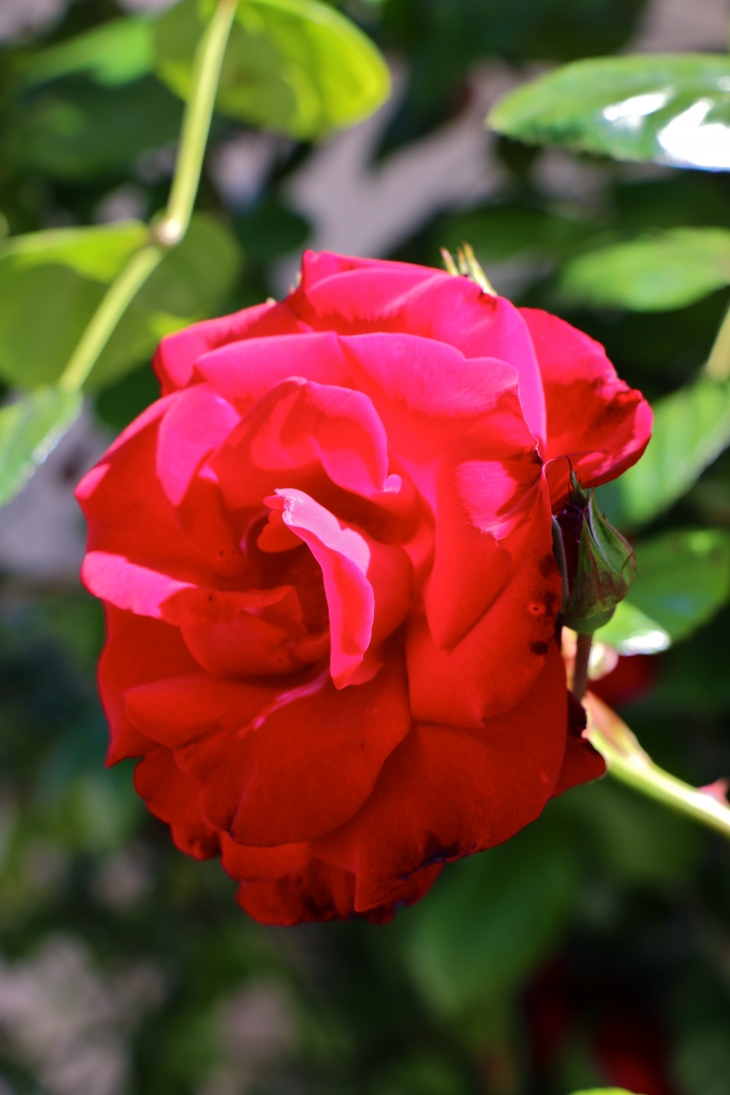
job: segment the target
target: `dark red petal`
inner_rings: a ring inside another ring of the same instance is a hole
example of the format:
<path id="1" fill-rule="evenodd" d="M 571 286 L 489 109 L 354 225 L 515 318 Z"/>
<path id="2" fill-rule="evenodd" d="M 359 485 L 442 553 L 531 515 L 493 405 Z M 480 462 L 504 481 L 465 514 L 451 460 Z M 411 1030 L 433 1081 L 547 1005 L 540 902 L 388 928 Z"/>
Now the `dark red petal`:
<path id="1" fill-rule="evenodd" d="M 355 813 L 369 795 L 385 759 L 409 731 L 410 719 L 403 668 L 394 656 L 370 682 L 337 692 L 327 675 L 285 692 L 277 687 L 217 680 L 202 674 L 182 679 L 158 682 L 126 693 L 127 709 L 134 723 L 148 736 L 174 749 L 178 765 L 200 783 L 202 811 L 211 826 L 228 831 L 239 844 L 260 846 L 299 843 L 333 829 Z"/>
<path id="2" fill-rule="evenodd" d="M 199 789 L 196 783 L 177 766 L 170 750 L 157 746 L 136 766 L 134 780 L 136 789 L 154 815 L 172 826 L 176 841 L 185 845 L 182 849 L 198 858 L 209 858 L 219 852 L 218 835 L 203 822 L 199 804 Z"/>
<path id="3" fill-rule="evenodd" d="M 433 725 L 417 725 L 386 762 L 372 795 L 358 814 L 338 832 L 313 843 L 313 853 L 356 874 L 355 910 L 362 911 L 388 900 L 394 886 L 419 869 L 502 843 L 540 814 L 557 780 L 565 748 L 567 691 L 562 657 L 553 641 L 544 670 L 527 696 L 506 714 L 486 721 L 480 732 Z"/>
<path id="4" fill-rule="evenodd" d="M 190 672 L 196 668 L 196 664 L 184 644 L 177 629 L 162 622 L 118 610 L 114 606 L 106 605 L 107 641 L 99 662 L 98 679 L 101 698 L 110 729 L 111 739 L 106 763 L 113 764 L 125 758 L 141 756 L 151 748 L 152 742 L 131 723 L 126 713 L 123 696 L 126 689 L 166 676 L 175 676 Z"/>
<path id="5" fill-rule="evenodd" d="M 645 449 L 651 435 L 652 413 L 640 392 L 631 389 L 619 379 L 602 346 L 561 319 L 539 310 L 521 309 L 534 343 L 543 379 L 547 409 L 547 444 L 544 456 L 547 461 L 556 461 L 548 470 L 553 505 L 559 505 L 568 492 L 569 462 L 557 458 L 569 456 L 577 475 L 585 487 L 598 485 L 616 477 L 637 461 Z"/>
<path id="6" fill-rule="evenodd" d="M 306 327 L 284 303 L 269 302 L 236 313 L 194 324 L 163 339 L 154 358 L 153 366 L 160 382 L 163 396 L 184 387 L 192 380 L 195 363 L 200 356 L 216 348 L 241 339 L 307 331 Z"/>
<path id="7" fill-rule="evenodd" d="M 226 833 L 221 833 L 221 861 L 224 868 L 231 877 L 239 881 L 255 881 L 276 879 L 306 869 L 311 861 L 311 848 L 309 843 L 286 844 L 268 847 L 245 846 L 237 843 Z"/>

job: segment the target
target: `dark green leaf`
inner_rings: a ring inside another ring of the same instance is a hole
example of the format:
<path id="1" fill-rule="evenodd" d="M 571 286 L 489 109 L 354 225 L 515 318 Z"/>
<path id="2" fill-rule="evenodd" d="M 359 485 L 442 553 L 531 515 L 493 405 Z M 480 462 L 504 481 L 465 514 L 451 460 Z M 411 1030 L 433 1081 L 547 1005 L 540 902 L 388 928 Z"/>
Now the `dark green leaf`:
<path id="1" fill-rule="evenodd" d="M 134 162 L 143 152 L 158 148 L 176 140 L 182 119 L 182 103 L 153 77 L 146 76 L 122 86 L 100 86 L 83 77 L 71 77 L 41 88 L 16 107 L 8 117 L 2 140 L 2 155 L 13 169 L 34 172 L 67 182 L 76 182 L 116 173 Z"/>
<path id="2" fill-rule="evenodd" d="M 642 458 L 617 481 L 612 491 L 612 501 L 617 503 L 618 512 L 608 516 L 623 527 L 636 527 L 648 522 L 675 503 L 693 484 L 704 470 L 730 443 L 730 388 L 725 384 L 703 379 L 658 401 L 654 406 L 654 426 L 651 440 Z"/>
<path id="3" fill-rule="evenodd" d="M 43 462 L 80 414 L 82 398 L 78 392 L 64 392 L 56 388 L 41 388 L 0 409 L 0 505 L 4 505 L 20 491 L 37 466 Z"/>
<path id="4" fill-rule="evenodd" d="M 638 311 L 660 311 L 683 307 L 730 283 L 730 231 L 717 228 L 682 229 L 666 232 L 653 238 L 618 244 L 585 254 L 573 260 L 566 268 L 562 277 L 562 291 L 571 300 L 594 305 L 625 308 Z"/>
<path id="5" fill-rule="evenodd" d="M 428 901 L 412 912 L 408 931 L 407 956 L 411 972 L 423 995 L 436 1011 L 455 1016 L 485 1001 L 498 1000 L 510 992 L 554 942 L 568 913 L 576 882 L 571 846 L 541 826 L 527 829 L 507 843 L 448 867 Z"/>
<path id="6" fill-rule="evenodd" d="M 490 113 L 489 122 L 493 128 L 512 137 L 530 143 L 566 145 L 573 149 L 608 155 L 618 159 L 644 161 L 709 170 L 730 169 L 730 56 L 705 54 L 636 55 L 580 61 L 558 69 L 505 96 Z"/>
<path id="7" fill-rule="evenodd" d="M 676 640 L 684 638 L 706 621 L 726 602 L 730 593 L 730 534 L 720 530 L 695 530 L 672 532 L 635 544 L 638 576 L 629 594 L 629 602 L 658 623 Z"/>
<path id="8" fill-rule="evenodd" d="M 34 55 L 22 69 L 27 84 L 39 84 L 59 77 L 80 73 L 87 74 L 100 84 L 110 86 L 126 84 L 151 71 L 153 58 L 152 37 L 152 25 L 147 19 L 114 19 L 73 38 L 68 39 Z"/>
<path id="9" fill-rule="evenodd" d="M 224 61 L 216 104 L 219 113 L 279 131 L 298 138 L 313 138 L 333 128 L 349 126 L 373 113 L 388 98 L 390 83 L 387 65 L 373 44 L 357 27 L 330 6 L 314 0 L 240 0 Z M 155 36 L 156 70 L 161 79 L 183 99 L 188 95 L 194 51 L 211 6 L 192 0 L 183 0 L 158 21 Z"/>

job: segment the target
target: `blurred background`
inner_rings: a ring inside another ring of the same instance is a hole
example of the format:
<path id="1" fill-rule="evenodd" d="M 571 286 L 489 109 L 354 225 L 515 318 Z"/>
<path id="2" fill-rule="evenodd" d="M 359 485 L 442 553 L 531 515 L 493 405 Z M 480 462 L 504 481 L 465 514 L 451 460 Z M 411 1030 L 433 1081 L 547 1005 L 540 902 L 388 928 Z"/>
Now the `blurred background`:
<path id="1" fill-rule="evenodd" d="M 135 370 L 99 384 L 82 418 L 23 491 L 0 515 L 0 1095 L 565 1095 L 578 1088 L 615 1084 L 644 1095 L 730 1095 L 730 845 L 608 780 L 569 792 L 509 844 L 446 868 L 431 895 L 384 928 L 357 922 L 272 930 L 249 921 L 234 903 L 235 888 L 216 862 L 199 863 L 182 856 L 133 793 L 131 763 L 105 770 L 106 730 L 93 675 L 102 637 L 100 610 L 77 583 L 85 532 L 72 495 L 74 484 L 121 428 L 157 396 L 145 347 Z M 603 342 L 622 376 L 653 400 L 686 384 L 705 359 L 730 295 L 726 288 L 672 313 L 579 308 L 561 290 L 560 269 L 584 251 L 673 225 L 730 227 L 729 176 L 623 164 L 522 145 L 486 132 L 483 117 L 500 94 L 556 62 L 619 51 L 726 50 L 729 0 L 347 0 L 342 9 L 383 48 L 393 71 L 395 94 L 378 116 L 313 146 L 216 119 L 197 207 L 205 213 L 184 243 L 174 302 L 160 309 L 160 337 L 172 311 L 181 324 L 285 294 L 305 246 L 440 265 L 439 247 L 470 241 L 497 290 L 519 303 L 548 307 Z M 182 105 L 150 74 L 102 84 L 79 72 L 22 88 L 15 77 L 22 58 L 121 15 L 169 7 L 169 0 L 0 0 L 0 206 L 5 234 L 150 216 L 165 205 Z M 625 658 L 599 686 L 660 764 L 698 786 L 730 773 L 730 611 L 726 607 L 689 639 L 659 655 Z M 730 457 L 717 460 L 655 528 L 730 527 Z M 59 352 L 52 319 L 33 334 L 36 358 Z M 52 283 L 38 286 L 58 316 L 74 304 Z M 0 347 L 12 334 L 13 308 L 0 309 Z"/>

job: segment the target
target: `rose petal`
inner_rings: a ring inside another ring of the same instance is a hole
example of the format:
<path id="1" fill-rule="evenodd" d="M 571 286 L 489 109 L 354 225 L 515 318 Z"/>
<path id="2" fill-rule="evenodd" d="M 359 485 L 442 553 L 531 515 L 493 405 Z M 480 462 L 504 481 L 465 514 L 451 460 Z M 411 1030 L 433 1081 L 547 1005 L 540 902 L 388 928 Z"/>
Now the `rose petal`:
<path id="1" fill-rule="evenodd" d="M 263 847 L 245 846 L 237 843 L 226 833 L 221 833 L 222 865 L 230 876 L 239 881 L 271 880 L 306 869 L 311 860 L 311 847 L 309 843 L 284 844 L 273 847 Z"/>
<path id="2" fill-rule="evenodd" d="M 199 788 L 193 779 L 180 770 L 168 749 L 158 747 L 154 749 L 136 766 L 134 779 L 135 787 L 152 814 L 171 825 L 177 842 L 185 843 L 184 850 L 200 859 L 212 857 L 220 852 L 218 834 L 204 823 L 199 806 Z"/>
<path id="3" fill-rule="evenodd" d="M 358 814 L 339 831 L 314 842 L 312 853 L 356 874 L 355 910 L 362 911 L 389 900 L 394 883 L 431 864 L 453 859 L 503 842 L 540 814 L 556 782 L 564 755 L 566 732 L 566 691 L 564 665 L 556 644 L 552 643 L 544 670 L 523 700 L 503 715 L 486 721 L 479 733 L 438 725 L 417 725 L 386 762 L 372 795 Z"/>
<path id="4" fill-rule="evenodd" d="M 155 470 L 167 498 L 176 506 L 182 501 L 204 457 L 220 445 L 241 418 L 228 401 L 209 384 L 199 384 L 178 394 L 161 422 L 157 445 Z"/>
<path id="5" fill-rule="evenodd" d="M 299 332 L 307 329 L 285 303 L 268 302 L 233 314 L 194 324 L 163 339 L 154 358 L 153 366 L 161 384 L 163 396 L 188 385 L 193 377 L 193 371 L 197 359 L 210 350 L 241 339 Z"/>
<path id="6" fill-rule="evenodd" d="M 567 494 L 569 477 L 569 461 L 556 459 L 568 455 L 574 468 L 584 487 L 596 486 L 616 477 L 637 461 L 645 449 L 651 435 L 652 413 L 640 392 L 631 389 L 619 379 L 602 346 L 561 319 L 536 309 L 521 309 L 537 353 L 546 396 L 548 439 L 544 455 L 546 461 L 556 461 L 548 470 L 554 507 L 560 504 Z"/>

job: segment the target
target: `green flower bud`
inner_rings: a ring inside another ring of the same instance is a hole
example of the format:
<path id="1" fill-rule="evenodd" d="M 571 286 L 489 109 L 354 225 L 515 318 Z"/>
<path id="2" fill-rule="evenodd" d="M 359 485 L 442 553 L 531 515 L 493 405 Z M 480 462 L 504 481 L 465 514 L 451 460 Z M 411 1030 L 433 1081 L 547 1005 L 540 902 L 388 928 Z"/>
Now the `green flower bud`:
<path id="1" fill-rule="evenodd" d="M 568 503 L 553 519 L 553 549 L 562 576 L 563 592 L 559 622 L 577 632 L 588 635 L 607 623 L 613 614 L 616 606 L 626 595 L 637 570 L 632 547 L 603 516 L 596 505 L 593 490 L 585 492 L 571 469 L 571 495 Z"/>

